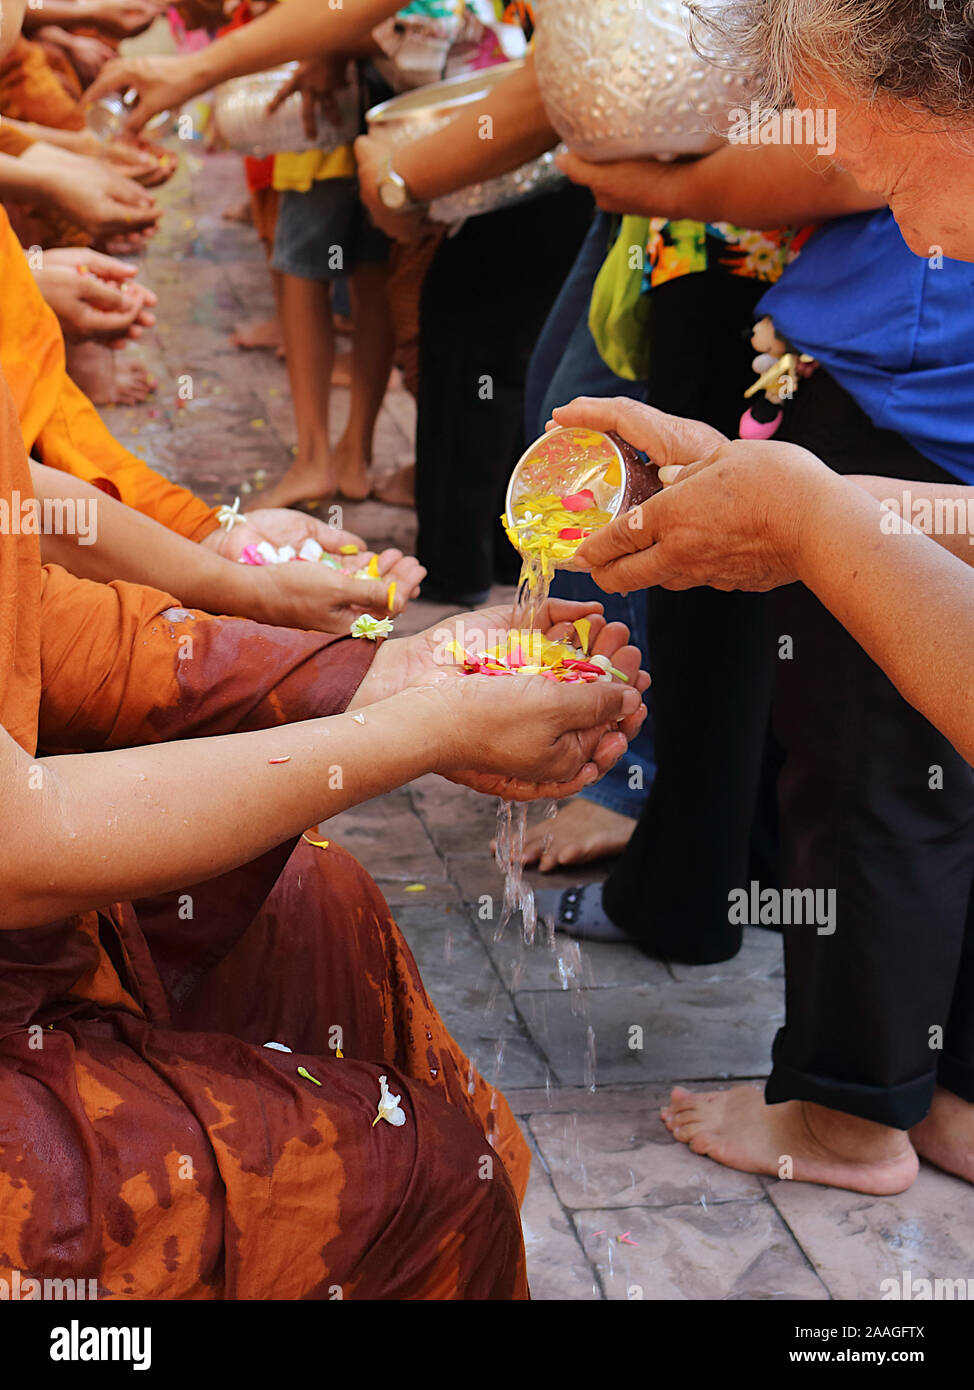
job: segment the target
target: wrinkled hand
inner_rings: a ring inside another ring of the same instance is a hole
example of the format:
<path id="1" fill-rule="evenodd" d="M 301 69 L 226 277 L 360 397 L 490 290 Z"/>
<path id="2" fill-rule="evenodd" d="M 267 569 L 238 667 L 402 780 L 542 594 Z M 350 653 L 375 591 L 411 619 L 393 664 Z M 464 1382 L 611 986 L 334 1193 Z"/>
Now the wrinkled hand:
<path id="1" fill-rule="evenodd" d="M 594 580 L 607 592 L 626 592 L 654 585 L 675 591 L 704 585 L 722 590 L 764 591 L 796 580 L 803 515 L 814 494 L 834 483 L 835 475 L 810 453 L 791 444 L 729 440 L 705 424 L 671 416 L 625 399 L 598 400 L 582 398 L 554 412 L 554 424 L 615 430 L 659 465 L 664 490 L 589 537 L 576 552 L 576 564 L 591 569 Z"/>
<path id="2" fill-rule="evenodd" d="M 598 207 L 607 212 L 662 217 L 680 214 L 677 204 L 671 205 L 671 186 L 675 190 L 679 174 L 679 165 L 652 159 L 618 161 L 605 163 L 595 163 L 570 150 L 556 156 L 556 164 L 571 181 L 589 188 Z"/>
<path id="3" fill-rule="evenodd" d="M 154 326 L 155 318 L 150 309 L 158 301 L 152 291 L 134 281 L 137 268 L 87 248 L 56 248 L 43 253 L 42 264 L 32 272 L 43 296 L 57 316 L 66 338 L 73 341 L 95 340 L 121 347 L 127 340 L 140 338 L 143 328 Z"/>
<path id="4" fill-rule="evenodd" d="M 191 61 L 192 55 L 169 55 L 157 57 L 119 58 L 107 64 L 83 97 L 85 104 L 91 104 L 114 92 L 134 90 L 138 97 L 126 122 L 126 131 L 136 135 L 155 114 L 176 108 L 195 94 L 197 86 Z"/>
<path id="5" fill-rule="evenodd" d="M 354 145 L 361 199 L 368 210 L 374 223 L 392 239 L 402 242 L 409 242 L 417 239 L 429 230 L 430 224 L 422 211 L 415 210 L 398 212 L 388 209 L 378 195 L 378 185 L 384 171 L 388 151 L 372 137 L 364 135 L 357 138 Z"/>
<path id="6" fill-rule="evenodd" d="M 320 108 L 327 121 L 333 125 L 339 125 L 342 118 L 333 93 L 349 85 L 347 73 L 348 60 L 340 54 L 330 54 L 301 62 L 293 76 L 278 90 L 268 104 L 267 115 L 273 114 L 289 96 L 297 92 L 301 94 L 302 116 L 305 133 L 312 140 L 318 136 L 316 108 Z"/>
<path id="7" fill-rule="evenodd" d="M 154 228 L 162 213 L 154 199 L 136 183 L 107 166 L 101 161 L 78 155 L 37 142 L 19 157 L 38 173 L 46 196 L 96 236 L 103 237 L 118 233 Z"/>

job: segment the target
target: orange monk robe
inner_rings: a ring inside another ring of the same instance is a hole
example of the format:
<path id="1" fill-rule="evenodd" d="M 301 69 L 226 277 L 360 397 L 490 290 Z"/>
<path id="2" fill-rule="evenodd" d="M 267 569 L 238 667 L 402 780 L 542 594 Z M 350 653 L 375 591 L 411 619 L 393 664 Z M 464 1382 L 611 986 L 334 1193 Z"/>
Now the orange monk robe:
<path id="1" fill-rule="evenodd" d="M 283 845 L 216 879 L 136 904 L 121 903 L 43 925 L 0 930 L 0 1277 L 96 1280 L 100 1299 L 518 1299 L 528 1296 L 517 1204 L 528 1178 L 529 1153 L 508 1106 L 463 1055 L 426 994 L 415 963 L 376 885 L 347 852 L 304 843 Z M 257 728 L 344 711 L 375 655 L 372 643 L 186 611 L 167 594 L 133 584 L 94 584 L 40 563 L 38 537 L 13 531 L 0 544 L 0 725 L 28 757 L 72 750 L 85 752 Z M 12 402 L 0 375 L 0 499 L 10 511 L 32 488 Z M 380 1076 L 401 1101 L 403 1124 L 379 1122 Z"/>
<path id="2" fill-rule="evenodd" d="M 131 453 L 111 435 L 94 406 L 67 375 L 63 337 L 56 316 L 43 299 L 5 212 L 0 208 L 0 271 L 4 288 L 0 301 L 0 364 L 13 395 L 26 451 L 48 466 L 62 470 L 96 486 L 171 529 L 197 542 L 217 528 L 217 512 L 187 490 L 167 480 Z"/>
<path id="3" fill-rule="evenodd" d="M 70 63 L 63 55 L 53 56 L 44 47 L 21 36 L 0 63 L 0 112 L 7 117 L 63 129 L 82 130 L 86 123 L 80 103 L 81 89 Z M 72 87 L 73 95 L 66 89 Z"/>

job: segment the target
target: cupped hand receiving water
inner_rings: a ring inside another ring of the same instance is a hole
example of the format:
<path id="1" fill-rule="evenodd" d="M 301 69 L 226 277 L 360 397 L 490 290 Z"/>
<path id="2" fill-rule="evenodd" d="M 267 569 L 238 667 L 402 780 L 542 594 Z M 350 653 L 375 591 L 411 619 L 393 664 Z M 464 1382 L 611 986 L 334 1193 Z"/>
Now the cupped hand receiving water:
<path id="1" fill-rule="evenodd" d="M 549 599 L 539 613 L 539 627 L 551 641 L 571 637 L 573 621 L 589 620 L 589 654 L 606 656 L 628 682 L 564 685 L 539 677 L 494 677 L 464 674 L 450 648 L 454 640 L 471 652 L 503 641 L 512 627 L 512 608 L 499 606 L 453 617 L 416 636 L 385 642 L 350 707 L 365 705 L 409 689 L 427 690 L 446 699 L 443 740 L 462 739 L 460 762 L 442 773 L 451 780 L 511 801 L 567 797 L 602 776 L 620 758 L 647 715 L 641 694 L 649 684 L 649 675 L 639 669 L 640 651 L 630 644 L 626 625 L 606 622 L 600 604 Z"/>

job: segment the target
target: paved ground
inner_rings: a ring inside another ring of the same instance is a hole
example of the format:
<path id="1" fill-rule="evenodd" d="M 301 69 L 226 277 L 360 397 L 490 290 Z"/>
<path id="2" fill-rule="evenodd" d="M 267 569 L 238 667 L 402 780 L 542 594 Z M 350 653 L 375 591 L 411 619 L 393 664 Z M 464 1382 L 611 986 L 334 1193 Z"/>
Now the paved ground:
<path id="1" fill-rule="evenodd" d="M 974 1192 L 926 1166 L 909 1194 L 884 1200 L 726 1171 L 672 1141 L 657 1116 L 671 1083 L 720 1083 L 767 1074 L 770 1041 L 783 1013 L 780 941 L 773 934 L 751 929 L 738 959 L 712 968 L 667 967 L 624 948 L 586 949 L 581 966 L 566 952 L 522 948 L 513 924 L 495 940 L 501 882 L 487 850 L 495 815 L 493 803 L 431 777 L 331 821 L 327 832 L 358 855 L 382 886 L 418 958 L 428 988 L 452 1030 L 488 1078 L 503 1087 L 538 1155 L 524 1215 L 534 1296 L 543 1299 L 854 1299 L 879 1297 L 881 1280 L 909 1269 L 915 1277 L 967 1277 L 974 1240 Z M 105 412 L 116 434 L 155 465 L 212 498 L 232 500 L 240 486 L 273 478 L 287 465 L 294 436 L 285 370 L 269 353 L 240 354 L 226 340 L 235 320 L 268 313 L 271 300 L 255 237 L 249 229 L 220 220 L 220 212 L 243 191 L 237 161 L 227 156 L 195 157 L 165 193 L 168 218 L 145 261 L 144 279 L 160 294 L 159 326 L 142 350 L 159 379 L 157 398 L 148 406 Z M 412 406 L 403 391 L 390 390 L 380 421 L 377 459 L 384 470 L 411 456 Z M 410 513 L 371 503 L 347 507 L 345 522 L 370 538 L 409 546 L 413 531 Z M 435 622 L 445 610 L 417 603 L 409 616 L 414 630 Z M 597 1089 L 586 1086 L 587 1029 L 594 1031 Z M 195 395 L 181 409 L 176 401 L 179 378 L 191 376 Z M 347 393 L 337 392 L 336 436 Z"/>

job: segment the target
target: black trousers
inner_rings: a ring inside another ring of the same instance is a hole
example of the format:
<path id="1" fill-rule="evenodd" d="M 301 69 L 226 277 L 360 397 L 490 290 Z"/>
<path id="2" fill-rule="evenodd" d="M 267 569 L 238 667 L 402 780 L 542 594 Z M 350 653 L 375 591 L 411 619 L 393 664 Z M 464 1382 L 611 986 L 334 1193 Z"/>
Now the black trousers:
<path id="1" fill-rule="evenodd" d="M 778 785 L 782 881 L 789 886 L 835 889 L 834 934 L 820 936 L 814 926 L 785 926 L 786 1022 L 776 1038 L 767 1100 L 805 1099 L 904 1130 L 925 1116 L 936 1081 L 974 1103 L 974 771 L 933 726 L 901 697 L 886 676 L 808 590 L 795 584 L 769 595 L 773 634 L 792 637 L 794 659 L 777 662 L 773 725 L 784 759 Z M 929 482 L 957 482 L 894 433 L 876 430 L 844 391 L 821 371 L 802 386 L 786 417 L 783 435 L 810 449 L 841 473 L 872 473 Z"/>
<path id="2" fill-rule="evenodd" d="M 768 733 L 773 664 L 765 596 L 700 588 L 683 592 L 648 590 L 648 637 L 653 683 L 649 691 L 658 770 L 634 835 L 603 888 L 605 911 L 651 954 L 691 963 L 707 963 L 732 957 L 740 947 L 742 928 L 728 921 L 728 894 L 749 879 L 753 826 L 773 818 L 773 805 L 758 802 Z M 681 277 L 654 290 L 649 303 L 649 403 L 672 414 L 700 419 L 734 437 L 745 405 L 742 394 L 754 379 L 750 338 L 754 306 L 766 286 L 718 271 Z"/>
<path id="3" fill-rule="evenodd" d="M 821 936 L 814 925 L 785 925 L 786 1022 L 775 1040 L 767 1100 L 803 1099 L 905 1130 L 924 1117 L 937 1082 L 974 1103 L 974 773 L 943 736 L 909 705 L 845 630 L 803 586 L 793 584 L 768 596 L 712 595 L 756 602 L 765 611 L 749 630 L 755 669 L 747 676 L 740 628 L 732 641 L 693 625 L 693 607 L 684 610 L 685 632 L 670 634 L 668 650 L 654 637 L 654 680 L 670 717 L 668 737 L 682 736 L 689 763 L 680 779 L 675 748 L 665 804 L 649 802 L 628 850 L 606 886 L 604 901 L 611 916 L 650 951 L 684 960 L 718 959 L 721 946 L 733 948 L 738 928 L 727 925 L 728 901 L 721 891 L 748 886 L 751 870 L 733 879 L 733 864 L 747 862 L 744 831 L 761 778 L 747 758 L 764 718 L 753 708 L 735 742 L 710 769 L 703 768 L 697 738 L 711 739 L 701 722 L 714 707 L 713 686 L 727 695 L 736 714 L 773 679 L 774 737 L 781 768 L 777 782 L 781 886 L 835 891 L 835 931 Z M 922 481 L 956 481 L 893 433 L 877 430 L 841 388 L 821 370 L 801 386 L 778 437 L 806 446 L 839 472 L 873 473 Z M 705 837 L 726 822 L 736 798 L 742 823 L 729 843 L 711 845 Z M 656 667 L 667 651 L 678 664 L 676 677 Z M 791 637 L 792 659 L 777 659 L 781 636 Z M 679 874 L 691 874 L 683 884 L 682 937 Z"/>
<path id="4" fill-rule="evenodd" d="M 499 522 L 510 472 L 524 449 L 524 386 L 532 350 L 592 221 L 592 200 L 587 190 L 571 187 L 466 222 L 458 234 L 443 241 L 425 278 L 420 307 L 420 365 L 418 395 L 416 499 L 419 527 L 416 553 L 429 572 L 429 584 L 453 595 L 485 590 L 495 581 L 515 583 L 520 563 Z"/>

